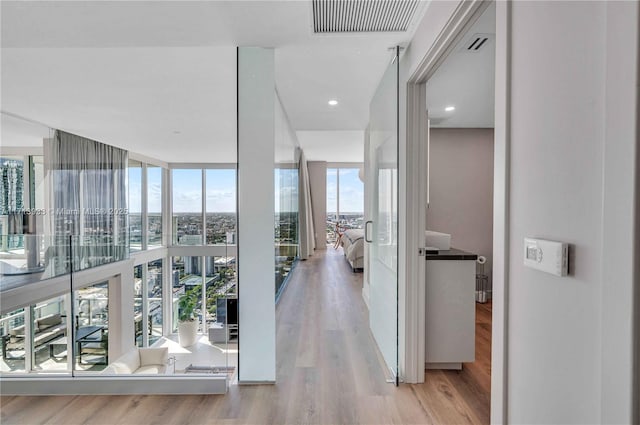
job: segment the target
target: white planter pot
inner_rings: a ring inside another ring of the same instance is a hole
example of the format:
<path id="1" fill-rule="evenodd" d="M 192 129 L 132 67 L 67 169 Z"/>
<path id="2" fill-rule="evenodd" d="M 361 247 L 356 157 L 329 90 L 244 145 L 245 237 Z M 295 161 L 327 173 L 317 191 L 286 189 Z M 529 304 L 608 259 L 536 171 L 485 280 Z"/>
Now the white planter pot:
<path id="1" fill-rule="evenodd" d="M 196 343 L 197 339 L 198 320 L 191 321 L 179 322 L 178 325 L 179 342 L 182 347 L 187 347 L 192 345 Z"/>

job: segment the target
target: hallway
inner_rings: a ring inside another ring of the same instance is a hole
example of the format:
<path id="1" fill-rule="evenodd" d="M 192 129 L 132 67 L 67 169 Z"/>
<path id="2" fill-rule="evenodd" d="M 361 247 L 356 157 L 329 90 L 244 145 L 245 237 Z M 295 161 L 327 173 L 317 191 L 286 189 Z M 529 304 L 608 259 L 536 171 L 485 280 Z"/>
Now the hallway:
<path id="1" fill-rule="evenodd" d="M 389 402 L 385 399 L 394 395 L 395 388 L 387 382 L 382 363 L 368 325 L 368 311 L 362 297 L 362 273 L 353 273 L 342 253 L 342 249 L 335 250 L 329 246 L 326 251 L 318 251 L 307 261 L 299 262 L 277 309 L 277 387 L 289 393 L 286 420 L 276 422 L 299 423 L 371 423 L 385 417 L 392 418 L 383 406 Z"/>
<path id="2" fill-rule="evenodd" d="M 430 371 L 424 385 L 402 385 L 397 388 L 388 383 L 368 326 L 368 312 L 361 295 L 362 273 L 353 273 L 339 250 L 329 249 L 325 252 L 319 251 L 309 260 L 298 263 L 277 308 L 277 385 L 232 386 L 227 396 L 68 396 L 46 397 L 1 397 L 1 423 L 6 424 L 34 424 L 43 423 L 66 424 L 84 423 L 101 424 L 302 424 L 428 424 L 488 423 L 490 336 L 490 305 L 478 306 L 479 321 L 477 341 L 478 360 L 461 371 Z"/>

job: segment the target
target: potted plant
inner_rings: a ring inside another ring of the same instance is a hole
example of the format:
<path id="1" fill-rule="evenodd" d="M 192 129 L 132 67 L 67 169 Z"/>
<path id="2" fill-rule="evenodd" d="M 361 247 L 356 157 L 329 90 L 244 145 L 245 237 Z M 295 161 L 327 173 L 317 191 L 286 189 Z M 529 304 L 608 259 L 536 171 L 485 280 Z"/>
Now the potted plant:
<path id="1" fill-rule="evenodd" d="M 191 290 L 180 296 L 178 301 L 179 313 L 179 321 L 178 326 L 179 342 L 182 347 L 187 347 L 196 343 L 197 339 L 198 322 L 193 314 L 197 303 L 197 295 Z"/>

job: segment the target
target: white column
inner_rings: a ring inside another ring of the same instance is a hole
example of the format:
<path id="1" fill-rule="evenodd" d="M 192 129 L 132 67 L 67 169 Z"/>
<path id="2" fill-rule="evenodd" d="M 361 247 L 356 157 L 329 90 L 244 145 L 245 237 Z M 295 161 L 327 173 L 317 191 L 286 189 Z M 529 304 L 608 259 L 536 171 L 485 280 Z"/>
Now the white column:
<path id="1" fill-rule="evenodd" d="M 133 296 L 133 261 L 129 260 L 127 266 L 122 268 L 121 274 L 110 278 L 108 287 L 109 319 L 108 329 L 109 331 L 109 345 L 108 349 L 109 361 L 112 362 L 134 347 L 134 334 L 133 313 L 134 309 Z"/>
<path id="2" fill-rule="evenodd" d="M 275 115 L 274 50 L 270 49 L 242 47 L 238 49 L 238 222 L 239 366 L 239 382 L 275 382 L 275 306 L 274 193 L 274 162 L 275 148 L 274 123 Z"/>

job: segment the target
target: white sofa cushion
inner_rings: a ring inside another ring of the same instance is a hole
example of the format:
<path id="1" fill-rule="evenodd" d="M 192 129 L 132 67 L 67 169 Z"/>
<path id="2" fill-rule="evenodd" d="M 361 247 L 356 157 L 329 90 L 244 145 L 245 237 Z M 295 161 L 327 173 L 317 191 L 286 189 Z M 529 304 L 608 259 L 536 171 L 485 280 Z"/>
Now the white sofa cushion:
<path id="1" fill-rule="evenodd" d="M 166 373 L 168 360 L 168 347 L 150 348 L 136 348 L 126 353 L 104 369 L 103 374 L 162 374 Z"/>
<path id="2" fill-rule="evenodd" d="M 140 361 L 140 366 L 157 365 L 166 365 L 168 361 L 168 347 L 162 347 L 158 348 L 139 348 Z"/>
<path id="3" fill-rule="evenodd" d="M 121 374 L 131 374 L 135 372 L 140 366 L 140 356 L 137 347 L 136 349 L 129 351 L 112 363 L 105 369 L 104 373 Z"/>
<path id="4" fill-rule="evenodd" d="M 165 374 L 166 370 L 166 366 L 162 365 L 157 365 L 153 364 L 155 365 L 150 365 L 142 366 L 133 373 L 137 374 Z"/>

